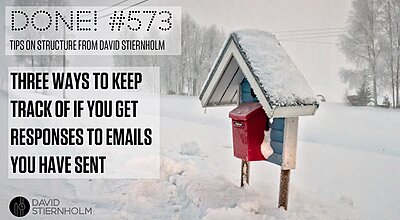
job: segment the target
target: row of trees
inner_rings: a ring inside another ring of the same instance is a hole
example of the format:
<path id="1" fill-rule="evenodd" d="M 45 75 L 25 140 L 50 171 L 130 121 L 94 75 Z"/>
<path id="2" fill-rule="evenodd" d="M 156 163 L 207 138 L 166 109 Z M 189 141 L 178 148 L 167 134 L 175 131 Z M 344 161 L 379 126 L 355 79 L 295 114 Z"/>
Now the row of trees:
<path id="1" fill-rule="evenodd" d="M 177 94 L 198 95 L 202 85 L 206 78 L 209 70 L 213 63 L 222 44 L 225 37 L 224 31 L 219 29 L 215 25 L 207 27 L 201 26 L 197 23 L 187 14 L 182 16 L 181 29 L 181 55 L 177 56 L 163 56 L 157 55 L 149 56 L 115 55 L 113 59 L 115 66 L 145 66 L 160 67 L 161 92 L 173 94 Z M 51 55 L 22 55 L 15 57 L 18 64 L 24 66 L 30 66 L 33 68 L 37 66 L 62 66 L 69 62 L 63 56 Z M 15 0 L 15 6 L 31 5 L 34 6 L 42 2 L 38 0 Z M 26 39 L 33 38 L 40 39 L 42 33 L 27 31 Z M 47 5 L 52 6 L 66 5 L 68 1 L 66 0 L 49 1 Z M 134 32 L 125 32 L 123 37 L 128 38 L 135 38 Z"/>
<path id="2" fill-rule="evenodd" d="M 200 89 L 216 57 L 225 37 L 224 31 L 217 28 L 215 25 L 207 27 L 200 26 L 188 14 L 182 15 L 181 32 L 181 56 L 144 56 L 116 55 L 113 57 L 115 66 L 149 66 L 160 67 L 161 92 L 172 94 L 198 95 Z M 126 37 L 134 37 L 133 33 L 126 33 Z"/>
<path id="3" fill-rule="evenodd" d="M 371 88 L 372 94 L 372 98 L 374 105 L 378 105 L 378 97 L 390 94 L 393 107 L 400 107 L 400 24 L 400 0 L 353 0 L 353 9 L 349 18 L 349 23 L 345 34 L 341 37 L 340 46 L 349 61 L 356 65 L 354 69 L 342 69 L 340 72 L 341 79 L 348 84 L 351 89 L 360 89 L 365 82 Z"/>
<path id="4" fill-rule="evenodd" d="M 216 57 L 225 37 L 224 30 L 218 29 L 216 25 L 204 27 L 195 22 L 188 14 L 182 15 L 181 30 L 181 55 L 177 56 L 158 56 L 160 55 L 148 56 L 116 55 L 113 58 L 115 66 L 146 66 L 160 67 L 161 92 L 168 93 L 177 94 L 198 95 L 200 89 Z M 62 66 L 69 62 L 63 56 L 51 55 L 22 55 L 15 57 L 18 64 L 24 66 L 30 66 L 33 68 L 37 66 Z M 33 0 L 14 0 L 15 6 L 30 6 L 43 5 L 45 2 L 49 6 L 53 6 L 68 5 L 68 0 L 51 1 Z M 43 33 L 35 31 L 26 31 L 26 39 L 33 38 L 38 39 L 42 38 Z M 136 38 L 135 33 L 131 32 L 125 32 L 123 38 Z"/>

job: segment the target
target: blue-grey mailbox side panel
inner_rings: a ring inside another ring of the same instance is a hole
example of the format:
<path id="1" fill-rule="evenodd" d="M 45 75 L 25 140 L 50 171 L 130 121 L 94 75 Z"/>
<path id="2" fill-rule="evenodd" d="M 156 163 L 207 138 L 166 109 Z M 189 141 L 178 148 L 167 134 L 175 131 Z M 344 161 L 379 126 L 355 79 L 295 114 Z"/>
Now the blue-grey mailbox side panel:
<path id="1" fill-rule="evenodd" d="M 284 139 L 284 133 L 285 119 L 283 118 L 275 118 L 271 124 L 270 125 L 270 130 L 271 146 L 275 152 L 266 160 L 277 165 L 281 166 L 282 164 L 283 143 Z"/>
<path id="2" fill-rule="evenodd" d="M 270 125 L 270 130 L 271 146 L 275 152 L 266 160 L 277 165 L 281 166 L 282 164 L 283 143 L 284 139 L 284 133 L 285 119 L 283 118 L 275 118 L 271 124 Z M 241 88 L 241 103 L 255 102 L 259 102 L 259 100 L 251 94 L 251 87 L 247 79 L 244 79 L 241 84 L 240 88 Z"/>
<path id="3" fill-rule="evenodd" d="M 251 87 L 247 79 L 244 79 L 241 84 L 241 99 L 242 103 L 255 102 L 259 102 L 259 100 L 255 97 L 252 96 L 251 91 Z"/>

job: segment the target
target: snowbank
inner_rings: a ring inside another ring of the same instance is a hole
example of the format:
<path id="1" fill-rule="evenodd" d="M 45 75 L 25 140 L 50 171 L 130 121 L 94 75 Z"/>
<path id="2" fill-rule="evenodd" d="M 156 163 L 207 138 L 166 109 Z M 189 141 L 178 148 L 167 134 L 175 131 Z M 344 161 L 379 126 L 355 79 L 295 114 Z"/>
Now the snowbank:
<path id="1" fill-rule="evenodd" d="M 154 180 L 77 180 L 71 179 L 19 180 L 7 179 L 7 169 L 5 157 L 7 150 L 6 146 L 1 148 L 0 185 L 0 219 L 11 219 L 8 209 L 8 202 L 17 193 L 21 195 L 50 198 L 56 197 L 68 204 L 79 204 L 95 206 L 95 214 L 88 219 L 276 219 L 400 219 L 400 156 L 391 152 L 398 152 L 399 141 L 397 132 L 400 124 L 399 112 L 390 109 L 356 108 L 338 104 L 323 103 L 317 115 L 300 121 L 297 169 L 292 172 L 290 190 L 289 211 L 277 209 L 279 176 L 279 167 L 265 162 L 255 162 L 251 164 L 251 186 L 240 189 L 240 160 L 233 158 L 230 121 L 228 117 L 229 108 L 220 108 L 209 110 L 206 115 L 195 97 L 163 96 L 161 102 L 162 109 L 161 130 L 162 157 L 161 178 Z M 1 108 L 0 119 L 0 143 L 7 143 L 7 115 L 5 108 Z M 378 151 L 370 141 L 384 138 L 385 151 Z M 0 93 L 0 106 L 6 106 L 7 99 L 4 93 Z M 378 133 L 374 136 L 370 135 L 377 128 L 385 128 L 385 135 Z M 356 146 L 352 140 L 355 135 L 358 143 Z M 390 122 L 379 120 L 390 118 Z M 184 110 L 175 106 L 185 106 Z M 83 219 L 79 216 L 75 219 Z"/>

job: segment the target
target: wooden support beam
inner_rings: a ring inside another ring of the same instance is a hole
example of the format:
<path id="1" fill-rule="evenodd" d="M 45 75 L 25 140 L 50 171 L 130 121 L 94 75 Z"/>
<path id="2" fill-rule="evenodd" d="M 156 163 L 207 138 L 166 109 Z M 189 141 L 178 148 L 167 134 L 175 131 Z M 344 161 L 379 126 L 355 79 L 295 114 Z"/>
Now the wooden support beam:
<path id="1" fill-rule="evenodd" d="M 290 170 L 283 170 L 282 168 L 281 172 L 280 181 L 279 200 L 278 204 L 278 208 L 283 207 L 284 207 L 285 210 L 287 210 L 288 204 L 289 189 L 290 175 Z"/>
<path id="2" fill-rule="evenodd" d="M 284 170 L 288 170 L 295 169 L 296 163 L 297 140 L 298 132 L 298 117 L 287 117 L 289 118 L 285 118 L 284 133 L 283 149 L 282 158 L 282 169 Z"/>
<path id="3" fill-rule="evenodd" d="M 240 186 L 243 187 L 246 185 L 249 185 L 249 180 L 250 172 L 249 174 L 250 168 L 250 163 L 248 161 L 242 160 L 241 167 L 241 182 Z"/>

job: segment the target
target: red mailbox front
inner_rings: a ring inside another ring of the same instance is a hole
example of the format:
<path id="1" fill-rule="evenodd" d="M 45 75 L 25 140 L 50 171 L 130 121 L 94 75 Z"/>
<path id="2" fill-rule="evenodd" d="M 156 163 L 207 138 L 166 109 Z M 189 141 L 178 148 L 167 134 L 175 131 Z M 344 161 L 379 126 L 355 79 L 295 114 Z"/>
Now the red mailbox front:
<path id="1" fill-rule="evenodd" d="M 264 137 L 264 131 L 267 125 L 267 117 L 260 103 L 253 102 L 242 104 L 233 110 L 229 113 L 229 117 L 232 118 L 233 143 L 234 151 L 234 156 L 243 160 L 248 161 L 256 161 L 265 160 L 265 159 L 261 152 L 261 145 L 263 141 Z"/>

